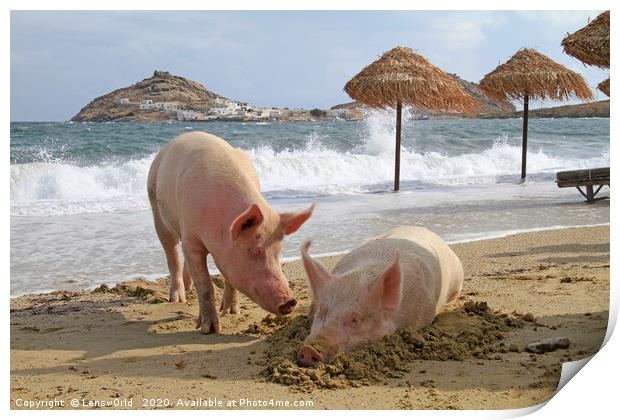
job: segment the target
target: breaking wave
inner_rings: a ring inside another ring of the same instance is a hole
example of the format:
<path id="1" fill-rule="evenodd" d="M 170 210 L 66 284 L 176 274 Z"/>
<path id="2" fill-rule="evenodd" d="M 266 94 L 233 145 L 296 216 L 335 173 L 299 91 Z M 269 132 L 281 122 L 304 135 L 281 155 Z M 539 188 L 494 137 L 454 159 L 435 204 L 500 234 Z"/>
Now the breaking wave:
<path id="1" fill-rule="evenodd" d="M 389 189 L 393 178 L 394 164 L 393 126 L 381 116 L 370 116 L 366 126 L 365 141 L 344 152 L 325 145 L 316 133 L 308 134 L 304 147 L 291 150 L 276 150 L 268 145 L 246 149 L 253 160 L 260 178 L 262 189 L 267 197 L 296 197 L 306 195 L 351 194 Z M 15 216 L 89 213 L 109 211 L 127 211 L 147 209 L 146 180 L 150 164 L 155 154 L 144 157 L 115 162 L 82 165 L 56 160 L 11 165 L 11 214 Z M 404 148 L 401 157 L 401 179 L 403 185 L 415 188 L 452 185 L 481 184 L 516 181 L 520 169 L 521 149 L 499 137 L 490 147 L 478 152 L 464 153 L 419 152 L 410 148 Z M 551 180 L 557 170 L 576 169 L 609 165 L 609 148 L 598 156 L 585 159 L 557 156 L 541 150 L 530 150 L 528 154 L 528 174 Z"/>

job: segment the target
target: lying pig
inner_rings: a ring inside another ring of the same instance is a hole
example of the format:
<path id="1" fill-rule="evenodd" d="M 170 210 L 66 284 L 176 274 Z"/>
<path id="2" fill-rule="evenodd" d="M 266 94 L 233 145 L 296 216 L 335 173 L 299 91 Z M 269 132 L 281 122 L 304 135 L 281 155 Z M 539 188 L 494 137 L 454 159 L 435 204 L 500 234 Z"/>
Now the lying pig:
<path id="1" fill-rule="evenodd" d="M 443 240 L 431 231 L 420 227 L 401 226 L 385 235 L 371 239 L 341 258 L 331 273 L 308 254 L 309 241 L 302 246 L 302 260 L 311 286 L 313 297 L 312 307 L 313 319 L 310 334 L 297 352 L 298 363 L 303 366 L 314 366 L 318 363 L 330 361 L 340 352 L 353 350 L 359 345 L 377 340 L 396 331 L 400 327 L 410 326 L 424 328 L 430 324 L 446 303 L 457 298 L 462 288 L 464 275 L 460 260 Z"/>
<path id="2" fill-rule="evenodd" d="M 287 314 L 293 310 L 296 303 L 280 265 L 279 259 L 284 235 L 293 234 L 311 216 L 314 206 L 303 212 L 277 213 L 266 201 L 260 192 L 259 181 L 250 157 L 241 150 L 232 147 L 222 139 L 204 132 L 192 132 L 178 136 L 160 150 L 152 163 L 148 177 L 148 193 L 154 218 L 155 228 L 166 255 L 171 280 L 170 302 L 186 301 L 185 293 L 195 281 L 199 304 L 198 327 L 204 334 L 221 332 L 214 299 L 214 289 L 207 267 L 206 256 L 210 253 L 226 280 L 220 312 L 239 313 L 236 291 L 240 291 L 266 310 L 276 314 Z"/>

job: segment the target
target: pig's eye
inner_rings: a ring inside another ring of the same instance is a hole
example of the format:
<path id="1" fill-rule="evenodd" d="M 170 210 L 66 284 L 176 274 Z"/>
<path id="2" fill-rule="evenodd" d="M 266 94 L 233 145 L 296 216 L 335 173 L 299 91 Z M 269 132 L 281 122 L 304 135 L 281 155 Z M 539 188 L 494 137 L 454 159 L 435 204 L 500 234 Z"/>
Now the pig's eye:
<path id="1" fill-rule="evenodd" d="M 361 320 L 361 316 L 359 313 L 353 312 L 348 315 L 344 323 L 348 326 L 354 326 L 359 325 L 359 324 Z"/>

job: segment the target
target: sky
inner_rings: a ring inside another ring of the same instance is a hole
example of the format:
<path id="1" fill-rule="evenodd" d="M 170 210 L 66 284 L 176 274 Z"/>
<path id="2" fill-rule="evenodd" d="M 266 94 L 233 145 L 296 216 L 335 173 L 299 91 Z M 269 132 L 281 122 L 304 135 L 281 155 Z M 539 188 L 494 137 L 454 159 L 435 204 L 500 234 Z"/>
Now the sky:
<path id="1" fill-rule="evenodd" d="M 561 64 L 583 75 L 598 101 L 608 97 L 596 90 L 596 85 L 608 77 L 608 71 L 590 67 L 563 53 L 560 43 L 564 36 L 583 27 L 602 11 L 257 11 L 252 12 L 236 11 L 12 11 L 10 21 L 11 121 L 67 121 L 94 98 L 151 76 L 154 70 L 166 70 L 198 82 L 217 94 L 261 106 L 326 108 L 351 100 L 343 90 L 344 85 L 364 67 L 395 46 L 411 47 L 441 69 L 476 83 L 522 47 L 534 48 Z M 539 102 L 529 105 L 533 108 L 557 104 Z"/>

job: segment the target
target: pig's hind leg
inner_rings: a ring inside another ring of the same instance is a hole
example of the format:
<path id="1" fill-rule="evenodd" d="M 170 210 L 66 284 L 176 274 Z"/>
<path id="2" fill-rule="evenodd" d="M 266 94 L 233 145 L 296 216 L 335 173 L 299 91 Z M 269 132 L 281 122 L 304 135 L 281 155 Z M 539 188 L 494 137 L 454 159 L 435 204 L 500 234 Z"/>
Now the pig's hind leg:
<path id="1" fill-rule="evenodd" d="M 153 205 L 152 210 L 153 210 L 154 222 L 156 231 L 161 244 L 165 252 L 167 262 L 170 274 L 170 287 L 169 298 L 170 302 L 180 302 L 185 303 L 186 299 L 184 283 L 183 266 L 183 262 L 181 254 L 181 246 L 179 237 L 169 230 L 165 225 L 162 219 L 157 205 Z"/>
<path id="2" fill-rule="evenodd" d="M 206 334 L 214 333 L 219 334 L 221 330 L 217 312 L 215 305 L 215 295 L 214 286 L 209 274 L 206 259 L 207 255 L 207 251 L 202 244 L 198 244 L 186 239 L 183 244 L 183 248 L 187 270 L 195 284 L 199 303 L 199 315 L 196 327 L 200 329 L 201 333 Z"/>
<path id="3" fill-rule="evenodd" d="M 224 315 L 229 312 L 231 314 L 239 314 L 240 310 L 238 300 L 238 294 L 236 289 L 231 285 L 227 282 L 225 282 L 224 290 L 222 300 L 220 307 L 220 314 Z"/>

